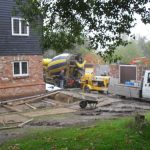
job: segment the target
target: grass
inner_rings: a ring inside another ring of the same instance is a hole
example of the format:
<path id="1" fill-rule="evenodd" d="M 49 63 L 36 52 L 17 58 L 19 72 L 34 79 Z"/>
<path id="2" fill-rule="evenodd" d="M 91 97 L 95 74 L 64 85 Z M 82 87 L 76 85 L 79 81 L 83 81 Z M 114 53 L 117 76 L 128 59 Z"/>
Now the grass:
<path id="1" fill-rule="evenodd" d="M 58 129 L 51 129 L 44 131 L 39 130 L 35 130 L 30 133 L 24 137 L 5 143 L 1 145 L 0 150 L 55 150 L 149 150 L 150 148 L 150 127 L 149 123 L 145 124 L 146 125 L 141 128 L 137 128 L 138 126 L 133 123 L 133 119 L 131 118 L 124 118 L 120 119 L 112 120 L 107 120 L 96 123 L 93 127 L 88 128 L 84 127 L 78 127 Z M 149 122 L 150 120 L 150 115 L 145 116 Z"/>

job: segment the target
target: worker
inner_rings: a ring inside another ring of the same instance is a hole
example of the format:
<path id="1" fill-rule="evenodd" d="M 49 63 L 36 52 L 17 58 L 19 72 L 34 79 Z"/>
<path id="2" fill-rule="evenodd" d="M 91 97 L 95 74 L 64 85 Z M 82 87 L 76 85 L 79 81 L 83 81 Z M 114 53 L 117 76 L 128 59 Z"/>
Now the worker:
<path id="1" fill-rule="evenodd" d="M 60 84 L 60 88 L 64 89 L 62 88 L 64 88 L 64 83 L 65 75 L 65 71 L 63 70 L 62 69 L 59 75 Z"/>

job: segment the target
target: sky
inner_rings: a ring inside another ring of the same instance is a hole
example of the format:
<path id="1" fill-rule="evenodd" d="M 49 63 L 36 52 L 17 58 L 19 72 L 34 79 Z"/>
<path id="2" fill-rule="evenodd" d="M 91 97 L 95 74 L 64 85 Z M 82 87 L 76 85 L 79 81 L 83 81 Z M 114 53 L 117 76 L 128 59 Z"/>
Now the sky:
<path id="1" fill-rule="evenodd" d="M 140 19 L 140 16 L 137 15 L 136 18 L 137 18 L 137 22 L 135 23 L 137 23 L 135 27 L 131 29 L 131 32 L 137 36 L 135 37 L 142 36 L 143 37 L 144 36 L 148 39 L 146 40 L 150 40 L 150 24 L 146 24 L 146 25 L 143 23 L 142 22 Z"/>
<path id="2" fill-rule="evenodd" d="M 132 29 L 131 28 L 131 32 L 137 36 L 137 37 L 140 36 L 144 36 L 148 39 L 146 40 L 150 40 L 150 24 L 146 24 L 146 26 L 143 22 L 142 24 L 141 17 L 140 16 L 136 14 L 135 16 L 137 20 L 136 23 L 137 23 L 135 27 Z M 150 8 L 150 2 L 146 5 L 147 9 Z"/>

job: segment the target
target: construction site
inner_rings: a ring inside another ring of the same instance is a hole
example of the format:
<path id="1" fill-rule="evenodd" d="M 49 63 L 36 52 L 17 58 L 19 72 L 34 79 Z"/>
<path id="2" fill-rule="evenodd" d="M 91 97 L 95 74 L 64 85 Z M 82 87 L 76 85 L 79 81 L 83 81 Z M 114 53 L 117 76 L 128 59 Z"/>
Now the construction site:
<path id="1" fill-rule="evenodd" d="M 150 37 L 149 26 L 150 20 L 150 4 L 148 0 L 130 0 L 126 1 L 100 0 L 96 1 L 80 0 L 75 1 L 65 0 L 0 0 L 0 150 L 95 150 L 149 150 L 150 142 L 150 71 Z"/>
<path id="2" fill-rule="evenodd" d="M 98 68 L 92 64 L 88 64 L 80 55 L 68 54 L 63 54 L 56 56 L 52 59 L 43 59 L 43 63 L 45 87 L 45 91 L 39 94 L 27 95 L 28 96 L 12 97 L 10 96 L 1 100 L 0 105 L 0 144 L 12 138 L 18 137 L 29 129 L 36 128 L 45 128 L 49 127 L 54 128 L 58 128 L 70 126 L 85 125 L 89 125 L 94 122 L 101 119 L 115 119 L 115 118 L 134 115 L 139 113 L 142 114 L 150 110 L 150 105 L 149 100 L 150 96 L 148 90 L 150 90 L 149 85 L 149 72 L 145 65 L 118 65 L 114 64 L 111 66 L 102 65 Z M 64 84 L 62 89 L 59 84 L 61 79 L 59 77 L 61 70 L 65 70 L 64 75 Z"/>

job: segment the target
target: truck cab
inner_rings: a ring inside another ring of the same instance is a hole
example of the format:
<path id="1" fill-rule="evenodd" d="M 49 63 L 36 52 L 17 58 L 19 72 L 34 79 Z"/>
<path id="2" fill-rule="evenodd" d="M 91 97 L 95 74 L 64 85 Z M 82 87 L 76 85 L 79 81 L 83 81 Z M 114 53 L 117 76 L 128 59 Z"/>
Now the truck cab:
<path id="1" fill-rule="evenodd" d="M 146 70 L 144 76 L 141 86 L 142 86 L 142 98 L 147 98 L 145 99 L 150 98 L 150 70 Z"/>

